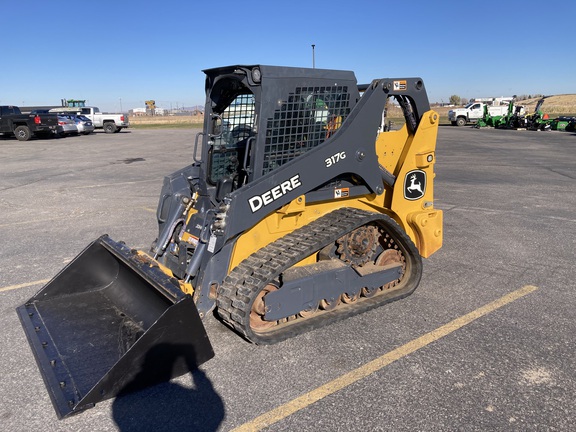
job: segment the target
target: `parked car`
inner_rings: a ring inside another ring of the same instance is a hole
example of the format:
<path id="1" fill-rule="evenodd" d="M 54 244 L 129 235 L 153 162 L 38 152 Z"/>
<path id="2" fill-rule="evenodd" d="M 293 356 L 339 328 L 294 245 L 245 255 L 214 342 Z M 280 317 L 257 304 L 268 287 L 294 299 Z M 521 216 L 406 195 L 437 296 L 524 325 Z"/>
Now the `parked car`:
<path id="1" fill-rule="evenodd" d="M 73 116 L 67 115 L 58 115 L 58 124 L 57 128 L 56 133 L 59 137 L 63 137 L 71 135 L 78 135 L 78 129 L 73 119 Z"/>
<path id="2" fill-rule="evenodd" d="M 89 118 L 83 115 L 77 115 L 75 116 L 74 117 L 74 121 L 78 130 L 78 133 L 82 134 L 87 135 L 91 133 L 95 130 L 95 127 L 92 122 Z"/>
<path id="3" fill-rule="evenodd" d="M 130 127 L 128 115 L 124 114 L 103 113 L 96 107 L 89 107 L 81 106 L 79 107 L 62 107 L 52 108 L 49 112 L 64 113 L 75 115 L 84 115 L 92 120 L 92 122 L 96 129 L 103 129 L 107 133 L 115 133 L 120 132 L 121 129 Z"/>

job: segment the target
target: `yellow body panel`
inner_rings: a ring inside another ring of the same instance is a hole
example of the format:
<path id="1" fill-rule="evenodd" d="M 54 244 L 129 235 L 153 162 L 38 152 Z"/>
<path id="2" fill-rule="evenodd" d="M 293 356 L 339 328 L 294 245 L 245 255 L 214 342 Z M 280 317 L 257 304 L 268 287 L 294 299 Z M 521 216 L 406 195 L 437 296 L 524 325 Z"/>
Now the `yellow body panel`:
<path id="1" fill-rule="evenodd" d="M 387 207 L 391 208 L 400 223 L 417 246 L 422 256 L 426 258 L 439 249 L 442 245 L 442 211 L 434 209 L 434 167 L 436 159 L 435 153 L 439 116 L 436 112 L 431 110 L 423 115 L 417 132 L 403 150 L 402 155 L 393 173 L 397 179 Z M 405 180 L 409 171 L 420 170 L 426 173 L 426 184 L 423 198 L 413 201 L 407 200 L 404 196 Z M 423 217 L 417 215 L 427 215 L 428 220 L 434 221 L 424 227 L 420 224 Z"/>
<path id="2" fill-rule="evenodd" d="M 423 257 L 428 257 L 442 246 L 442 211 L 433 209 L 433 190 L 435 153 L 439 116 L 435 111 L 429 111 L 423 115 L 416 134 L 411 137 L 405 126 L 400 130 L 380 133 L 375 144 L 379 163 L 397 178 L 393 188 L 387 187 L 382 195 L 371 194 L 360 197 L 346 198 L 308 204 L 302 195 L 287 205 L 269 215 L 249 230 L 242 234 L 237 241 L 230 262 L 229 271 L 256 251 L 298 228 L 302 227 L 324 215 L 342 207 L 349 207 L 381 213 L 386 213 L 399 223 L 415 243 Z M 426 184 L 424 196 L 417 200 L 409 200 L 404 197 L 404 184 L 406 176 L 411 170 L 420 170 L 426 173 Z M 308 264 L 316 259 L 312 256 L 299 264 Z"/>

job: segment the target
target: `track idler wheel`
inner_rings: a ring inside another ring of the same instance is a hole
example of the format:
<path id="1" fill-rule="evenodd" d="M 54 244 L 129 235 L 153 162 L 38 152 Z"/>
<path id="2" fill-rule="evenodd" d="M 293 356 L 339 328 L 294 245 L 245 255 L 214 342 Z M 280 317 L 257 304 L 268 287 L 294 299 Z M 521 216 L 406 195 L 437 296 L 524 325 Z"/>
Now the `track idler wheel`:
<path id="1" fill-rule="evenodd" d="M 324 299 L 320 301 L 320 309 L 322 310 L 329 311 L 335 309 L 341 302 L 341 300 L 339 296 L 338 298 L 332 299 Z"/>
<path id="2" fill-rule="evenodd" d="M 352 294 L 345 293 L 341 295 L 341 301 L 346 304 L 351 304 L 356 302 L 359 300 L 361 292 L 360 291 L 356 293 L 351 295 Z"/>
<path id="3" fill-rule="evenodd" d="M 270 292 L 277 290 L 278 286 L 274 284 L 268 284 L 257 296 L 252 306 L 250 316 L 250 326 L 256 331 L 264 331 L 273 327 L 277 325 L 277 321 L 268 321 L 264 320 L 265 310 L 264 296 Z"/>

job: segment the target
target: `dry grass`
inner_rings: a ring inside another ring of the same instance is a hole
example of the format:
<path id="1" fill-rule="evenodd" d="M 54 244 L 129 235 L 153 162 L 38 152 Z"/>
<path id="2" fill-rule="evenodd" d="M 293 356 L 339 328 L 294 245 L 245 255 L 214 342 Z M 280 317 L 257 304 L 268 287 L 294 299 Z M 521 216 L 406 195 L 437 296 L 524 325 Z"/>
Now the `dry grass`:
<path id="1" fill-rule="evenodd" d="M 178 127 L 197 126 L 203 124 L 203 116 L 199 115 L 191 116 L 130 116 L 129 119 L 132 127 L 159 127 L 163 126 Z"/>
<path id="2" fill-rule="evenodd" d="M 556 95 L 548 97 L 545 99 L 541 109 L 545 113 L 549 114 L 568 115 L 576 115 L 576 94 L 566 94 L 564 95 Z M 534 98 L 521 101 L 517 104 L 526 106 L 528 112 L 532 112 L 540 98 Z"/>

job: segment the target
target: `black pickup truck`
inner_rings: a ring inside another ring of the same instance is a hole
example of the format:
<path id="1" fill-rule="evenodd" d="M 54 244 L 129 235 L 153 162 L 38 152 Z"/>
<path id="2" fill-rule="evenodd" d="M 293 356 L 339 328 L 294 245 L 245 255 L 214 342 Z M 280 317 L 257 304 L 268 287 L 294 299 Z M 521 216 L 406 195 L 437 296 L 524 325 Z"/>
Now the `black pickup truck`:
<path id="1" fill-rule="evenodd" d="M 22 114 L 18 106 L 0 106 L 0 134 L 7 134 L 14 135 L 19 141 L 28 141 L 33 135 L 40 136 L 50 137 L 56 129 L 58 125 L 58 119 L 57 114 L 48 113 L 44 114 Z"/>

